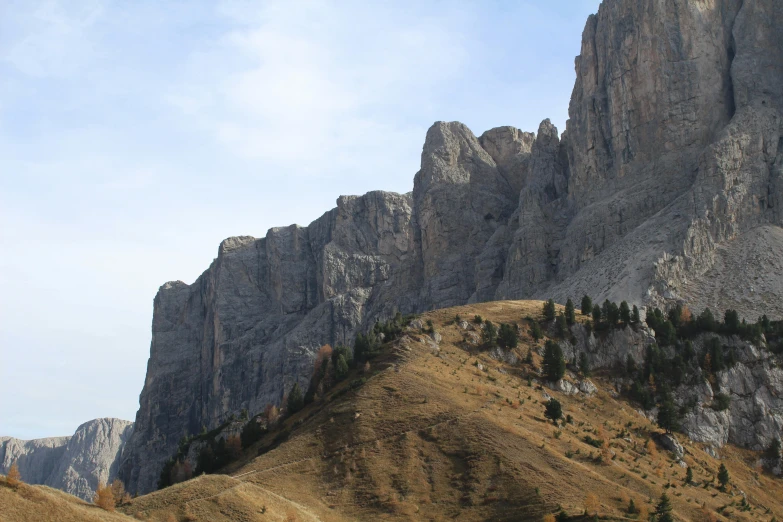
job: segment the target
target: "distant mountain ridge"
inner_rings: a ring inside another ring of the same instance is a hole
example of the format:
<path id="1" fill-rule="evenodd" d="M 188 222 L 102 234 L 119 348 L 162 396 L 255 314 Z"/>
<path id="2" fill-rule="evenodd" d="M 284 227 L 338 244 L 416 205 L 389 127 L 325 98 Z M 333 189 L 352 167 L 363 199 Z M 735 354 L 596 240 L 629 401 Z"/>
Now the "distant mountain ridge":
<path id="1" fill-rule="evenodd" d="M 685 300 L 694 310 L 734 308 L 747 318 L 783 316 L 783 213 L 783 13 L 776 0 L 678 0 L 668 1 L 606 0 L 585 25 L 566 130 L 562 135 L 545 119 L 535 135 L 506 126 L 476 136 L 460 122 L 436 122 L 427 133 L 412 192 L 404 195 L 381 192 L 339 197 L 336 207 L 306 227 L 293 226 L 270 229 L 265 238 L 237 237 L 224 240 L 213 263 L 191 286 L 179 281 L 164 284 L 155 299 L 150 359 L 135 426 L 120 472 L 130 492 L 152 491 L 163 462 L 171 455 L 181 437 L 216 426 L 243 409 L 258 412 L 268 403 L 278 403 L 295 382 L 305 387 L 318 346 L 347 343 L 378 318 L 481 301 L 552 297 L 560 302 L 583 295 L 662 307 Z"/>
<path id="2" fill-rule="evenodd" d="M 70 436 L 25 440 L 8 437 L 0 437 L 0 474 L 6 474 L 11 465 L 16 462 L 19 468 L 22 480 L 31 484 L 41 484 L 56 488 L 86 500 L 92 501 L 99 482 L 109 483 L 116 478 L 123 449 L 133 430 L 133 422 L 111 418 L 101 418 L 84 423 Z"/>

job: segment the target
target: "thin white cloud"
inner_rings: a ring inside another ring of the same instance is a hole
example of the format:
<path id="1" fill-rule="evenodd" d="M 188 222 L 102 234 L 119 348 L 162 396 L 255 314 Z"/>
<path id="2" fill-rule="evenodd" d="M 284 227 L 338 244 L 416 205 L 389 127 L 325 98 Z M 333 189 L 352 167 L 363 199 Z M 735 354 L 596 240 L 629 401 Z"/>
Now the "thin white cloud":
<path id="1" fill-rule="evenodd" d="M 393 19 L 384 18 L 385 10 L 370 10 L 360 5 L 320 2 L 303 3 L 271 2 L 259 8 L 246 4 L 224 4 L 220 13 L 243 23 L 214 42 L 212 49 L 195 52 L 180 83 L 168 96 L 169 101 L 214 138 L 242 156 L 279 165 L 296 163 L 300 172 L 327 175 L 373 157 L 416 158 L 415 151 L 420 147 L 424 129 L 397 118 L 396 113 L 430 101 L 440 85 L 445 90 L 469 57 L 458 27 L 452 31 L 443 20 L 435 20 L 420 12 L 388 13 Z M 416 164 L 408 160 L 412 173 Z"/>
<path id="2" fill-rule="evenodd" d="M 22 2 L 16 3 L 13 8 L 4 9 L 3 14 L 8 16 L 3 26 L 7 27 L 17 25 L 15 31 L 24 31 L 24 36 L 16 40 L 6 48 L 5 52 L 0 52 L 0 59 L 8 63 L 26 75 L 35 77 L 64 76 L 74 73 L 84 66 L 98 50 L 89 37 L 90 31 L 101 18 L 104 12 L 103 2 L 99 0 L 72 2 L 63 2 L 50 0 L 39 4 Z"/>

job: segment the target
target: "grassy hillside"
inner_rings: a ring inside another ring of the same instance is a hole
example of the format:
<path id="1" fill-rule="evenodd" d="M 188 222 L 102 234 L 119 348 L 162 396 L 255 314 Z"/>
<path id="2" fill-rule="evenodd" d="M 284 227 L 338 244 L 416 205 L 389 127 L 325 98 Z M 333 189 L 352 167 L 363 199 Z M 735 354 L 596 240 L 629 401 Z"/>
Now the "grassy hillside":
<path id="1" fill-rule="evenodd" d="M 4 478 L 0 477 L 0 522 L 111 522 L 130 521 L 134 519 L 120 512 L 111 513 L 103 510 L 76 497 L 55 489 L 44 486 L 34 486 L 22 484 L 15 488 L 8 486 Z"/>
<path id="2" fill-rule="evenodd" d="M 534 369 L 542 363 L 537 353 L 532 366 L 522 363 L 529 347 L 541 346 L 523 332 L 515 365 L 495 360 L 468 341 L 477 333 L 454 324 L 455 314 L 469 320 L 477 314 L 494 322 L 518 322 L 526 329 L 524 316 L 540 317 L 542 302 L 490 302 L 426 313 L 443 340 L 437 345 L 426 332 L 415 330 L 386 347 L 384 354 L 372 361 L 368 382 L 350 390 L 351 377 L 329 393 L 324 401 L 310 405 L 245 452 L 244 457 L 223 471 L 234 478 L 203 477 L 135 500 L 126 511 L 154 515 L 176 505 L 178 519 L 237 520 L 316 519 L 325 520 L 407 519 L 416 520 L 539 520 L 561 508 L 573 517 L 583 513 L 588 493 L 596 496 L 600 517 L 612 520 L 635 520 L 639 516 L 626 513 L 629 499 L 651 511 L 663 491 L 669 494 L 677 516 L 685 520 L 766 520 L 783 516 L 783 483 L 754 467 L 759 456 L 730 446 L 722 450 L 723 461 L 714 460 L 697 445 L 680 438 L 686 449 L 685 462 L 693 468 L 695 485 L 685 485 L 685 471 L 666 450 L 646 445 L 656 427 L 624 400 L 612 397 L 600 376 L 593 379 L 599 390 L 593 397 L 569 396 L 536 386 Z M 572 422 L 557 428 L 543 417 L 545 392 L 561 401 Z M 724 492 L 716 488 L 719 463 L 725 463 L 732 477 L 731 487 Z M 602 463 L 598 458 L 602 450 L 584 441 L 608 440 Z M 288 439 L 270 452 L 266 450 L 283 432 Z M 742 503 L 744 491 L 748 507 Z"/>
<path id="3" fill-rule="evenodd" d="M 250 448 L 221 475 L 202 476 L 133 500 L 120 510 L 136 519 L 233 521 L 298 520 L 539 520 L 562 509 L 576 520 L 593 519 L 582 515 L 589 495 L 603 520 L 639 520 L 639 515 L 626 512 L 631 498 L 636 506 L 651 512 L 664 490 L 672 500 L 675 516 L 682 520 L 783 520 L 783 482 L 755 467 L 759 454 L 730 447 L 721 449 L 722 460 L 713 459 L 700 446 L 678 437 L 686 450 L 684 461 L 693 469 L 694 485 L 685 485 L 686 472 L 667 451 L 648 442 L 656 428 L 630 404 L 610 393 L 610 385 L 599 375 L 592 379 L 599 389 L 593 396 L 569 396 L 538 386 L 536 379 L 541 359 L 534 349 L 545 341 L 534 342 L 528 334 L 526 316 L 541 317 L 541 301 L 486 303 L 436 311 L 423 315 L 443 338 L 438 344 L 424 330 L 410 330 L 401 339 L 384 347 L 383 354 L 372 360 L 368 374 L 358 369 L 323 398 L 291 417 Z M 456 314 L 469 321 L 477 314 L 496 323 L 519 323 L 524 329 L 514 358 L 498 361 L 470 341 L 478 336 L 475 325 L 465 330 L 453 322 Z M 558 399 L 572 422 L 557 427 L 544 418 L 545 393 Z M 722 461 L 733 477 L 726 491 L 718 490 L 716 475 Z M 362 375 L 368 380 L 354 389 L 349 384 Z M 532 366 L 523 362 L 530 347 L 534 352 Z"/>

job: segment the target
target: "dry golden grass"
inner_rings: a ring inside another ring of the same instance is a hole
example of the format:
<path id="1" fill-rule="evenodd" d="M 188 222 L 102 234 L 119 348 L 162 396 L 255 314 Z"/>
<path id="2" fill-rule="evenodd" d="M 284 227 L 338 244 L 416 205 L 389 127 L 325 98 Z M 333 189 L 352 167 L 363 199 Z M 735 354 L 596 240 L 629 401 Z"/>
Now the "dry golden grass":
<path id="1" fill-rule="evenodd" d="M 685 469 L 676 464 L 669 453 L 646 444 L 656 427 L 622 400 L 612 398 L 600 376 L 593 379 L 600 389 L 594 397 L 568 396 L 550 390 L 574 421 L 556 430 L 543 416 L 543 389 L 528 385 L 526 364 L 510 365 L 493 359 L 466 341 L 471 336 L 453 323 L 456 313 L 470 322 L 475 314 L 495 322 L 516 322 L 526 328 L 525 316 L 540 318 L 542 301 L 485 303 L 429 312 L 422 319 L 431 319 L 443 339 L 438 349 L 424 332 L 413 332 L 373 362 L 368 382 L 356 390 L 346 390 L 349 380 L 363 374 L 359 371 L 327 396 L 324 402 L 309 406 L 281 426 L 292 431 L 288 441 L 257 457 L 258 449 L 268 447 L 275 433 L 250 448 L 239 461 L 223 471 L 235 477 L 203 477 L 133 501 L 125 512 L 140 508 L 154 514 L 187 502 L 198 520 L 231 520 L 221 513 L 235 512 L 260 503 L 276 510 L 273 518 L 241 511 L 246 520 L 285 520 L 289 509 L 297 509 L 300 520 L 390 519 L 541 520 L 560 506 L 570 514 L 582 514 L 588 492 L 594 495 L 599 513 L 610 520 L 627 519 L 628 499 L 633 498 L 638 509 L 650 512 L 663 491 L 668 492 L 677 515 L 685 521 L 702 517 L 702 504 L 710 514 L 723 507 L 732 520 L 766 520 L 783 517 L 781 481 L 758 473 L 748 464 L 755 460 L 755 454 L 727 446 L 721 452 L 735 484 L 748 495 L 751 511 L 739 511 L 739 498 L 702 485 L 716 474 L 719 464 L 696 445 L 680 438 L 687 451 L 685 460 L 693 469 L 696 486 L 684 486 Z M 521 361 L 532 346 L 534 366 L 542 364 L 534 342 L 525 330 L 516 353 Z M 586 434 L 603 442 L 597 449 L 584 441 Z M 219 496 L 202 483 L 221 483 Z"/>
<path id="2" fill-rule="evenodd" d="M 132 518 L 122 513 L 105 511 L 100 508 L 60 491 L 44 486 L 36 486 L 21 484 L 14 488 L 7 485 L 3 478 L 0 482 L 0 522 L 97 522 L 132 521 Z"/>
<path id="3" fill-rule="evenodd" d="M 309 406 L 281 424 L 279 429 L 291 431 L 287 441 L 266 452 L 279 432 L 272 433 L 244 452 L 238 461 L 223 471 L 229 475 L 203 476 L 136 499 L 118 509 L 139 519 L 163 521 L 172 516 L 178 521 L 355 520 L 541 520 L 561 507 L 571 515 L 583 513 L 587 497 L 605 520 L 634 520 L 626 513 L 630 498 L 641 512 L 649 512 L 665 490 L 680 520 L 703 520 L 706 513 L 720 520 L 768 521 L 774 516 L 783 519 L 783 482 L 758 472 L 752 466 L 758 455 L 729 446 L 720 450 L 735 487 L 745 492 L 752 509 L 740 511 L 739 497 L 719 491 L 712 481 L 720 464 L 697 445 L 680 438 L 686 450 L 685 460 L 694 472 L 694 486 L 684 486 L 685 469 L 676 464 L 668 452 L 645 445 L 656 428 L 629 404 L 608 394 L 610 385 L 598 376 L 593 379 L 600 391 L 590 398 L 545 391 L 559 400 L 574 422 L 556 428 L 543 417 L 544 390 L 528 384 L 527 365 L 498 362 L 465 340 L 471 336 L 452 323 L 456 314 L 469 321 L 477 314 L 496 323 L 513 321 L 525 326 L 524 316 L 541 317 L 541 301 L 485 303 L 425 313 L 443 338 L 438 349 L 424 332 L 412 332 L 372 362 L 370 371 L 357 370 L 321 402 Z M 521 361 L 534 342 L 525 332 L 516 353 Z M 347 383 L 359 376 L 370 377 L 364 385 L 351 391 Z M 587 435 L 602 442 L 600 449 L 584 442 Z M 541 357 L 533 350 L 534 366 L 541 366 Z"/>

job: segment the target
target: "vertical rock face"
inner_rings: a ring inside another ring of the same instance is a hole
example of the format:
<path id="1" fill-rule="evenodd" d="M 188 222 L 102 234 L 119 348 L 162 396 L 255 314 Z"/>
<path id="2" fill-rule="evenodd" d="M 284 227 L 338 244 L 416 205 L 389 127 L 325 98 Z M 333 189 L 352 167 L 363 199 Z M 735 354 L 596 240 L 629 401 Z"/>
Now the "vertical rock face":
<path id="1" fill-rule="evenodd" d="M 783 315 L 783 272 L 769 268 L 783 256 L 782 205 L 783 12 L 775 0 L 606 0 L 585 25 L 566 129 L 562 136 L 547 119 L 535 135 L 509 127 L 494 128 L 478 138 L 463 124 L 436 122 L 427 134 L 412 193 L 402 195 L 379 192 L 338 199 L 337 206 L 307 227 L 272 228 L 263 239 L 244 237 L 224 240 L 212 265 L 194 284 L 166 283 L 155 298 L 150 360 L 135 427 L 119 472 L 131 492 L 153 490 L 161 467 L 182 436 L 213 427 L 244 408 L 256 413 L 268 402 L 278 403 L 295 381 L 306 386 L 315 352 L 322 343 L 350 343 L 358 331 L 389 315 L 499 298 L 579 298 L 582 294 L 657 306 L 684 299 L 694 307 L 735 308 L 748 317 Z"/>
<path id="2" fill-rule="evenodd" d="M 123 449 L 133 430 L 133 423 L 118 419 L 104 418 L 90 421 L 81 425 L 72 436 L 38 439 L 24 441 L 8 437 L 0 437 L 0 474 L 6 474 L 11 465 L 16 461 L 23 481 L 33 484 L 44 484 L 91 501 L 99 483 L 109 483 L 116 478 Z"/>

